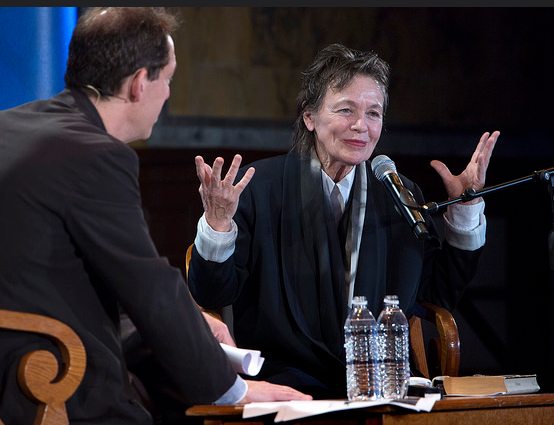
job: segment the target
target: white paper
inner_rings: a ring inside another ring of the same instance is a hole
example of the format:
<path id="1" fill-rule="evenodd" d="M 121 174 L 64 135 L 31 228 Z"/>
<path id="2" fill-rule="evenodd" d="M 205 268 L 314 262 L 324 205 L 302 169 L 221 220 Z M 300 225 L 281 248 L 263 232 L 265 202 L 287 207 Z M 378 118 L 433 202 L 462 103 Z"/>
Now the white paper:
<path id="1" fill-rule="evenodd" d="M 335 411 L 352 409 L 389 404 L 417 411 L 431 411 L 435 402 L 435 398 L 410 398 L 401 400 L 392 400 L 358 401 L 349 402 L 342 400 L 322 400 L 300 401 L 274 402 L 257 402 L 244 405 L 242 418 L 248 418 L 269 414 L 276 413 L 274 422 L 288 421 Z"/>
<path id="2" fill-rule="evenodd" d="M 265 359 L 261 356 L 261 352 L 257 350 L 244 349 L 231 346 L 226 344 L 220 343 L 220 344 L 230 360 L 234 370 L 238 373 L 243 373 L 252 376 L 256 376 L 259 372 Z"/>

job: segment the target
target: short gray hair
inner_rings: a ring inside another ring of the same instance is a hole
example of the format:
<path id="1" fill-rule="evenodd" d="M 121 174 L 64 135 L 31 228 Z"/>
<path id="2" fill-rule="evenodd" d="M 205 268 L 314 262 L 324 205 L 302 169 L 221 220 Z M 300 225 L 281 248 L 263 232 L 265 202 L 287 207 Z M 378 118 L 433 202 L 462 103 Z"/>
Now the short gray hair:
<path id="1" fill-rule="evenodd" d="M 364 75 L 373 78 L 382 91 L 384 101 L 383 108 L 383 118 L 388 105 L 388 89 L 390 68 L 388 64 L 372 51 L 364 52 L 348 48 L 340 44 L 332 44 L 319 52 L 312 63 L 302 74 L 302 86 L 297 98 L 297 114 L 294 126 L 294 139 L 293 148 L 303 157 L 308 157 L 315 146 L 315 134 L 308 130 L 302 117 L 305 111 L 318 111 L 329 88 L 340 90 L 349 85 L 356 75 Z"/>

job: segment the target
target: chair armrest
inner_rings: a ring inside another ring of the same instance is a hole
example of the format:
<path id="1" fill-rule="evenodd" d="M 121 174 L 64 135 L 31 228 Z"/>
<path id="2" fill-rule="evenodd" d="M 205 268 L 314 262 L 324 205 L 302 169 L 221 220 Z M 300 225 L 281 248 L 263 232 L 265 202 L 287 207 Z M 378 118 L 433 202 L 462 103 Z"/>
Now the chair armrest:
<path id="1" fill-rule="evenodd" d="M 224 321 L 223 318 L 223 309 L 206 309 L 203 307 L 197 304 L 202 311 L 207 313 L 216 318 L 219 320 Z M 191 243 L 188 247 L 186 251 L 185 262 L 185 276 L 188 280 L 189 265 L 192 253 L 192 249 L 195 243 Z"/>
<path id="2" fill-rule="evenodd" d="M 426 302 L 420 302 L 414 310 L 414 314 L 410 319 L 410 342 L 412 350 L 412 357 L 416 367 L 422 374 L 428 378 L 438 375 L 442 375 L 457 376 L 460 364 L 460 340 L 457 325 L 451 313 L 445 308 Z M 438 339 L 434 339 L 430 341 L 429 347 L 426 351 L 421 323 L 421 320 L 425 320 L 435 326 L 439 335 Z"/>
<path id="3" fill-rule="evenodd" d="M 41 334 L 53 340 L 56 344 L 60 351 L 62 360 L 60 373 L 58 362 L 54 354 L 46 350 L 37 350 L 26 354 L 22 357 L 18 369 L 18 382 L 23 392 L 29 399 L 38 404 L 38 408 L 35 421 L 35 425 L 69 425 L 65 405 L 66 400 L 72 395 L 80 384 L 86 370 L 86 355 L 84 347 L 80 339 L 74 331 L 63 323 L 55 319 L 37 314 L 0 310 L 0 328 Z"/>

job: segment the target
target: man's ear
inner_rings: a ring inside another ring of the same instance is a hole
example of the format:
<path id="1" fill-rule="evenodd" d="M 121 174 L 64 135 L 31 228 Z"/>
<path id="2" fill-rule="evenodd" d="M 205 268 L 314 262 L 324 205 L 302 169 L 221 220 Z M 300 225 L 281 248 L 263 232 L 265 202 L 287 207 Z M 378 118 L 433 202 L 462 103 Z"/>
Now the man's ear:
<path id="1" fill-rule="evenodd" d="M 144 93 L 145 85 L 147 81 L 147 71 L 144 67 L 135 73 L 131 78 L 129 89 L 129 97 L 132 102 L 136 102 L 141 100 Z"/>

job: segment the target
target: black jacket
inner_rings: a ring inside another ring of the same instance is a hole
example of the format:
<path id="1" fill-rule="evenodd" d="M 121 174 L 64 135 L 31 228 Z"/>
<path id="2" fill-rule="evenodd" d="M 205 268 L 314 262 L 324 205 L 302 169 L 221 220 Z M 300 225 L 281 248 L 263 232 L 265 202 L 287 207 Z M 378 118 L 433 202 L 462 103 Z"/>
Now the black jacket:
<path id="1" fill-rule="evenodd" d="M 234 333 L 238 346 L 259 349 L 266 360 L 258 377 L 306 390 L 305 386 L 324 388 L 323 397 L 346 398 L 343 327 L 347 311 L 347 299 L 341 251 L 329 203 L 324 200 L 320 173 L 310 171 L 309 161 L 300 160 L 294 152 L 249 164 L 257 170 L 242 195 L 235 218 L 239 231 L 234 254 L 222 264 L 202 260 L 195 248 L 192 253 L 188 278 L 192 294 L 201 306 L 212 309 L 233 304 Z M 398 294 L 403 309 L 409 315 L 417 299 L 423 299 L 453 309 L 475 272 L 480 250 L 470 252 L 456 249 L 445 242 L 441 245 L 432 243 L 438 236 L 432 221 L 428 217 L 427 227 L 434 236 L 428 243 L 417 239 L 401 216 L 395 211 L 393 201 L 383 184 L 372 175 L 368 161 L 366 169 L 368 192 L 354 295 L 366 295 L 369 307 L 377 319 L 385 294 Z M 423 205 L 421 190 L 407 179 L 403 178 L 404 183 Z M 243 167 L 238 180 L 247 167 Z"/>
<path id="2" fill-rule="evenodd" d="M 87 369 L 82 383 L 66 405 L 71 424 L 149 424 L 153 420 L 140 404 L 130 386 L 119 334 L 119 318 L 120 306 L 129 315 L 145 341 L 151 345 L 159 362 L 170 374 L 184 399 L 191 404 L 209 403 L 220 397 L 235 382 L 236 374 L 192 299 L 179 269 L 170 266 L 167 260 L 159 256 L 150 236 L 143 214 L 138 183 L 138 157 L 132 148 L 108 135 L 94 106 L 81 92 L 66 90 L 51 99 L 35 102 L 0 112 L 0 308 L 43 314 L 60 320 L 70 326 L 83 341 L 87 355 Z M 21 356 L 33 348 L 52 348 L 51 342 L 41 337 L 29 334 L 0 331 L 0 417 L 7 424 L 31 423 L 36 409 L 21 393 L 16 382 L 16 369 Z"/>

